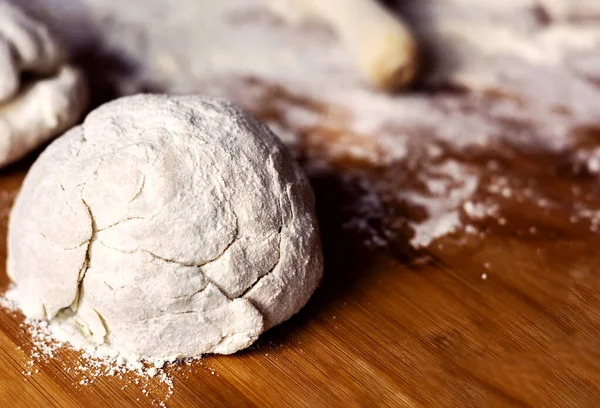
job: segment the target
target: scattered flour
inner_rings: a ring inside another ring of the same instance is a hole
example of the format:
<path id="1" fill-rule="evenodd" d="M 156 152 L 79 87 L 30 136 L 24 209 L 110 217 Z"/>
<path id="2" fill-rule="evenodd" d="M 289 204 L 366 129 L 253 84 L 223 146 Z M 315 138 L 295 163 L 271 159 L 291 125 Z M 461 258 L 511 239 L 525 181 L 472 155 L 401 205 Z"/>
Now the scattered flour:
<path id="1" fill-rule="evenodd" d="M 430 168 L 431 172 L 427 176 L 426 185 L 431 195 L 423 196 L 413 194 L 404 196 L 400 193 L 398 197 L 426 209 L 428 216 L 426 220 L 412 225 L 415 233 L 414 237 L 410 241 L 413 247 L 418 248 L 427 246 L 436 238 L 455 231 L 461 225 L 460 212 L 461 205 L 474 194 L 478 186 L 478 180 L 476 175 L 466 173 L 457 162 L 450 160 L 444 162 L 439 166 Z"/>
<path id="2" fill-rule="evenodd" d="M 59 353 L 63 352 L 68 344 L 57 339 L 48 322 L 29 318 L 25 318 L 20 325 L 28 333 L 31 344 L 19 348 L 28 351 L 29 359 L 22 372 L 26 379 L 40 372 L 39 366 L 51 362 L 60 362 L 62 369 L 69 378 L 75 378 L 73 386 L 90 386 L 99 378 L 106 376 L 119 378 L 122 382 L 122 389 L 133 386 L 140 389 L 153 405 L 165 407 L 175 391 L 174 379 L 173 375 L 175 371 L 181 374 L 183 366 L 191 364 L 192 359 L 179 360 L 176 365 L 174 360 L 170 361 L 164 361 L 160 364 L 151 365 L 137 361 L 129 362 L 111 355 L 98 353 L 96 349 L 82 350 L 77 358 L 78 364 L 74 366 L 66 363 L 64 359 L 58 358 Z M 17 314 L 19 309 L 15 303 L 4 296 L 0 296 L 0 307 L 6 312 Z"/>
<path id="3" fill-rule="evenodd" d="M 420 160 L 422 178 L 426 188 L 414 189 L 409 185 L 393 186 L 401 190 L 399 198 L 420 206 L 429 216 L 411 221 L 414 231 L 413 244 L 420 247 L 458 228 L 463 207 L 481 187 L 478 172 L 465 161 L 444 158 L 446 153 L 506 144 L 518 148 L 558 151 L 571 148 L 573 128 L 598 121 L 600 116 L 599 57 L 600 27 L 597 1 L 578 2 L 575 8 L 570 0 L 520 0 L 481 2 L 465 0 L 391 2 L 420 37 L 428 61 L 432 61 L 415 92 L 389 96 L 370 88 L 354 68 L 351 55 L 332 31 L 317 23 L 291 23 L 259 0 L 231 0 L 223 3 L 207 0 L 179 0 L 176 4 L 167 0 L 75 0 L 67 3 L 60 0 L 29 0 L 25 2 L 55 23 L 75 54 L 88 55 L 90 48 L 99 50 L 98 59 L 107 61 L 106 81 L 114 86 L 117 94 L 133 93 L 148 88 L 177 93 L 201 93 L 228 97 L 262 117 L 296 154 L 308 157 L 315 144 L 334 161 L 350 157 L 379 167 Z M 449 165 L 453 181 L 440 180 L 435 168 Z M 600 167 L 595 154 L 583 159 L 592 172 Z"/>

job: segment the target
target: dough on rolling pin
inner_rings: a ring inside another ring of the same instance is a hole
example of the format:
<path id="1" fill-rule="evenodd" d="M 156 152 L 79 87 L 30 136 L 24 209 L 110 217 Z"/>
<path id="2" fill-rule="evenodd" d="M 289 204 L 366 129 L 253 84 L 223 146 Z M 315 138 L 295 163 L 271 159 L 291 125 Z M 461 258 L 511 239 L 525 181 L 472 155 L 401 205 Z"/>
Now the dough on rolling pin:
<path id="1" fill-rule="evenodd" d="M 414 79 L 417 69 L 417 45 L 414 37 L 407 25 L 398 18 L 392 15 L 374 0 L 267 0 L 273 9 L 291 20 L 299 20 L 306 17 L 319 19 L 330 25 L 344 41 L 351 52 L 359 69 L 371 84 L 383 90 L 392 91 L 400 89 L 406 86 Z"/>
<path id="2" fill-rule="evenodd" d="M 319 283 L 322 273 L 322 255 L 311 187 L 299 166 L 295 163 L 276 136 L 252 116 L 224 100 L 193 96 L 140 95 L 116 100 L 95 109 L 83 122 L 52 143 L 33 165 L 18 196 L 10 218 L 8 272 L 15 285 L 10 294 L 28 317 L 50 320 L 50 327 L 76 346 L 109 348 L 117 353 L 151 359 L 197 356 L 206 353 L 230 354 L 251 345 L 263 331 L 292 317 L 307 301 Z"/>
<path id="3" fill-rule="evenodd" d="M 74 124 L 80 117 L 87 104 L 87 89 L 85 81 L 79 71 L 63 63 L 63 54 L 55 40 L 44 25 L 28 16 L 15 6 L 5 1 L 0 1 L 0 167 L 19 159 Z M 22 73 L 28 73 L 44 77 L 21 83 Z"/>

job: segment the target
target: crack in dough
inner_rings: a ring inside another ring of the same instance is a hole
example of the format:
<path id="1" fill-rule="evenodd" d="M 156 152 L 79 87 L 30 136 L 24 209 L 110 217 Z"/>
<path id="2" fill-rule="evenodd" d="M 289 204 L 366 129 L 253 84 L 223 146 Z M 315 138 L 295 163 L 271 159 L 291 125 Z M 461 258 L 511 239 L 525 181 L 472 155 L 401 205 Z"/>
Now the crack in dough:
<path id="1" fill-rule="evenodd" d="M 147 218 L 143 217 L 131 217 L 119 221 L 115 223 L 98 230 L 98 232 L 101 232 L 106 230 L 117 226 L 121 224 L 129 221 L 142 220 L 147 220 Z"/>
<path id="2" fill-rule="evenodd" d="M 69 307 L 72 311 L 77 311 L 78 303 L 81 298 L 81 294 L 83 285 L 83 281 L 91 263 L 91 255 L 90 257 L 91 248 L 97 237 L 97 232 L 96 222 L 92 210 L 88 204 L 82 198 L 82 202 L 86 208 L 90 219 L 91 229 L 91 235 L 87 243 L 84 261 L 80 269 L 77 280 L 77 289 L 75 297 Z"/>
<path id="3" fill-rule="evenodd" d="M 88 240 L 86 240 L 80 244 L 70 247 L 65 248 L 63 247 L 56 246 L 52 241 L 48 239 L 46 235 L 42 232 L 40 230 L 40 234 L 50 245 L 55 246 L 55 247 L 65 251 L 74 250 L 79 248 L 85 245 L 87 245 Z"/>
<path id="4" fill-rule="evenodd" d="M 143 189 L 145 185 L 145 181 L 146 181 L 145 175 L 142 175 L 142 177 L 139 189 L 135 194 L 129 201 L 129 203 L 133 202 L 136 199 L 142 194 Z"/>
<path id="5" fill-rule="evenodd" d="M 99 346 L 152 359 L 197 356 L 206 353 L 232 353 L 251 345 L 264 330 L 293 316 L 306 302 L 319 283 L 322 273 L 322 257 L 312 191 L 304 174 L 279 141 L 261 122 L 228 102 L 204 97 L 142 95 L 115 100 L 91 112 L 83 123 L 52 143 L 34 164 L 15 203 L 10 222 L 8 267 L 18 302 L 28 316 L 51 319 L 51 327 L 78 347 Z M 40 198 L 57 195 L 56 205 Z M 82 244 L 69 252 L 62 249 Z"/>
<path id="6" fill-rule="evenodd" d="M 200 273 L 202 273 L 207 280 L 209 282 L 219 289 L 223 294 L 225 296 L 231 300 L 235 298 L 230 297 L 218 284 L 214 282 L 203 273 L 201 268 L 213 262 L 218 260 L 227 250 L 231 245 L 231 244 L 219 255 L 214 259 L 205 263 L 197 265 L 193 264 L 179 262 L 174 260 L 167 259 L 159 256 L 149 251 L 143 249 L 139 249 L 132 251 L 123 251 L 116 248 L 113 248 L 98 240 L 98 243 L 110 249 L 126 254 L 132 254 L 138 252 L 143 252 L 149 255 L 153 258 L 159 260 L 169 263 L 176 264 L 181 266 L 192 267 L 196 267 Z M 195 292 L 195 293 L 189 296 L 193 296 L 199 292 Z M 174 298 L 180 298 L 179 296 Z"/>
<path id="7" fill-rule="evenodd" d="M 281 234 L 279 234 L 279 243 L 278 245 L 279 249 L 277 259 L 275 263 L 271 269 L 265 274 L 260 276 L 253 282 L 250 285 L 240 296 L 242 298 L 254 288 L 260 281 L 261 280 L 272 273 L 277 267 L 278 266 L 281 259 Z"/>

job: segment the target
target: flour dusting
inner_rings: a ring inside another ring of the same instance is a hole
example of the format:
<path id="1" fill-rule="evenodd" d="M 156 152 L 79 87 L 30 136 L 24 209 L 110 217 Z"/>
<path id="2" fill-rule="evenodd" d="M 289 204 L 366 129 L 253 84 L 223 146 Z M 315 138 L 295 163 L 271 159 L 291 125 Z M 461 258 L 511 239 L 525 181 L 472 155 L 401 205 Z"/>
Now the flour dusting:
<path id="1" fill-rule="evenodd" d="M 137 361 L 127 361 L 94 348 L 81 351 L 77 357 L 78 365 L 71 365 L 58 358 L 58 354 L 68 348 L 68 344 L 57 339 L 56 334 L 52 331 L 48 322 L 29 318 L 25 318 L 20 325 L 29 336 L 30 344 L 25 348 L 19 347 L 28 353 L 29 359 L 23 368 L 22 374 L 27 378 L 40 373 L 40 365 L 52 362 L 60 362 L 62 369 L 69 378 L 74 378 L 73 386 L 80 387 L 93 385 L 97 379 L 104 377 L 118 377 L 122 382 L 122 388 L 134 387 L 139 388 L 141 392 L 154 406 L 166 407 L 175 390 L 173 371 L 182 372 L 182 368 L 190 363 L 191 359 L 176 361 L 165 361 L 161 364 L 155 363 L 154 365 Z M 18 307 L 11 299 L 0 295 L 0 307 L 7 313 L 18 314 Z"/>
<path id="2" fill-rule="evenodd" d="M 310 157 L 315 149 L 328 155 L 319 159 L 335 162 L 349 157 L 378 167 L 399 164 L 408 167 L 418 159 L 423 188 L 414 189 L 409 185 L 393 186 L 401 190 L 398 198 L 422 207 L 428 216 L 410 220 L 414 233 L 412 245 L 424 246 L 461 226 L 460 208 L 476 194 L 481 171 L 466 161 L 449 159 L 446 153 L 508 145 L 514 148 L 558 151 L 572 149 L 572 130 L 582 124 L 597 123 L 600 116 L 600 66 L 594 63 L 600 56 L 599 6 L 592 1 L 573 6 L 569 0 L 515 0 L 480 3 L 469 0 L 453 0 L 418 2 L 390 2 L 414 29 L 432 66 L 425 71 L 415 92 L 389 96 L 368 87 L 354 67 L 350 55 L 331 29 L 317 22 L 290 19 L 261 0 L 233 0 L 225 2 L 202 0 L 156 0 L 123 2 L 119 0 L 78 0 L 73 2 L 28 0 L 53 21 L 76 55 L 93 46 L 102 50 L 100 57 L 125 62 L 121 70 L 111 63 L 106 79 L 121 95 L 149 88 L 176 93 L 201 93 L 228 97 L 263 118 L 297 155 Z M 600 166 L 594 153 L 580 159 L 593 171 Z M 440 181 L 435 169 L 451 166 L 451 180 Z"/>
<path id="3" fill-rule="evenodd" d="M 350 55 L 328 27 L 312 21 L 291 22 L 259 0 L 232 0 L 225 2 L 205 0 L 70 0 L 25 0 L 26 4 L 48 18 L 67 42 L 73 55 L 107 87 L 104 94 L 96 87 L 95 101 L 148 90 L 172 93 L 198 93 L 227 97 L 263 119 L 302 163 L 313 181 L 328 177 L 335 180 L 341 192 L 352 198 L 340 203 L 342 228 L 362 238 L 364 245 L 383 248 L 399 240 L 414 248 L 429 248 L 442 238 L 462 233 L 468 238 L 482 238 L 489 228 L 510 228 L 510 220 L 504 213 L 505 203 L 519 203 L 543 214 L 569 204 L 572 224 L 584 223 L 594 233 L 600 232 L 599 210 L 588 202 L 588 192 L 574 185 L 569 197 L 558 196 L 542 181 L 556 170 L 591 178 L 600 174 L 600 48 L 600 7 L 598 1 L 542 0 L 479 1 L 467 0 L 389 2 L 415 30 L 428 63 L 419 82 L 408 92 L 392 96 L 372 90 L 355 70 Z M 528 172 L 530 163 L 545 167 L 547 173 Z M 523 232 L 533 236 L 540 231 L 532 224 Z M 480 279 L 491 279 L 488 265 Z M 511 168 L 522 164 L 521 173 Z"/>

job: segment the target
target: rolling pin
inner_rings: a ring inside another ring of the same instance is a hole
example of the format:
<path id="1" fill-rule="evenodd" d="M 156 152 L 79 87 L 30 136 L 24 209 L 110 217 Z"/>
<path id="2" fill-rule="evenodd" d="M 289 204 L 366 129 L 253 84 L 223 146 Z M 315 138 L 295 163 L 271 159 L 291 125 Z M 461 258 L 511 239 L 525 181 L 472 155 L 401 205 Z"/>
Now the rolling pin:
<path id="1" fill-rule="evenodd" d="M 305 14 L 323 21 L 332 27 L 344 41 L 351 52 L 359 69 L 369 82 L 378 88 L 388 91 L 393 91 L 401 89 L 406 86 L 414 79 L 417 68 L 417 47 L 415 38 L 406 24 L 386 10 L 374 0 L 294 0 L 302 9 Z"/>

